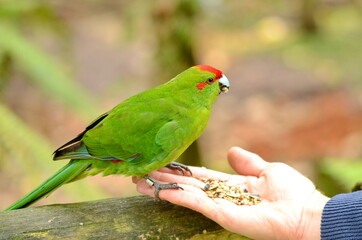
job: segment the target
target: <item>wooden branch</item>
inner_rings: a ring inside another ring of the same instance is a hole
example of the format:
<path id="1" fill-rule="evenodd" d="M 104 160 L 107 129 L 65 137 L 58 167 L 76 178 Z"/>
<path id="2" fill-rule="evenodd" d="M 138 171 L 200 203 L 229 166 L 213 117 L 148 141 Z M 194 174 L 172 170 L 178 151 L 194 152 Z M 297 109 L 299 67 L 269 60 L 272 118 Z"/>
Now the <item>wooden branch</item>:
<path id="1" fill-rule="evenodd" d="M 197 212 L 166 202 L 156 202 L 152 198 L 145 196 L 133 196 L 135 197 L 117 198 L 86 202 L 67 204 L 60 204 L 21 209 L 5 212 L 0 212 L 0 239 L 76 239 L 80 240 L 85 239 L 133 239 L 131 240 L 155 239 L 247 239 L 224 230 L 218 225 Z"/>

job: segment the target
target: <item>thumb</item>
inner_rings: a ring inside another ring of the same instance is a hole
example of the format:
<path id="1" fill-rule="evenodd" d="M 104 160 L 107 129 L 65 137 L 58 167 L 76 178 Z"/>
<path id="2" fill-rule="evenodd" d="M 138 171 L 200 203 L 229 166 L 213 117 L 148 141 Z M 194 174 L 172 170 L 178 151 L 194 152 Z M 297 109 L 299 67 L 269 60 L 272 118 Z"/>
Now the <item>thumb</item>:
<path id="1" fill-rule="evenodd" d="M 228 159 L 229 163 L 234 170 L 240 175 L 253 176 L 259 177 L 264 170 L 265 170 L 269 163 L 265 161 L 260 157 L 258 155 L 245 150 L 238 147 L 232 147 L 228 152 Z"/>

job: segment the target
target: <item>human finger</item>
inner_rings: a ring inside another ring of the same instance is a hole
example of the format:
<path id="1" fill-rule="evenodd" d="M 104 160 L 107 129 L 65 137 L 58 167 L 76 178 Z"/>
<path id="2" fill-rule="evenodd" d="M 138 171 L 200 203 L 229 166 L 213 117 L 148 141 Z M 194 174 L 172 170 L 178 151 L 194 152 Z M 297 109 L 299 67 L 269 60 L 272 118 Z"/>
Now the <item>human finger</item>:
<path id="1" fill-rule="evenodd" d="M 228 155 L 228 159 L 229 163 L 232 167 L 237 173 L 242 175 L 260 177 L 261 173 L 266 169 L 269 163 L 263 160 L 262 158 L 255 154 L 245 150 L 238 147 L 233 147 L 229 150 Z"/>
<path id="2" fill-rule="evenodd" d="M 141 178 L 135 177 L 137 176 L 132 176 L 132 182 L 135 184 L 137 184 Z"/>
<path id="3" fill-rule="evenodd" d="M 197 167 L 189 166 L 190 171 L 191 169 L 192 175 L 192 176 L 198 178 L 217 179 L 221 179 L 225 180 L 229 179 L 230 175 L 225 173 L 220 172 L 208 169 L 204 167 Z M 160 169 L 157 171 L 168 173 L 172 173 L 174 174 L 178 171 L 176 170 L 172 170 L 166 167 L 164 167 Z M 189 175 L 184 175 L 187 176 Z"/>
<path id="4" fill-rule="evenodd" d="M 241 175 L 231 175 L 207 169 L 206 168 L 192 167 L 192 169 L 196 174 L 191 177 L 173 174 L 173 170 L 169 171 L 167 168 L 163 168 L 155 172 L 151 173 L 153 177 L 157 180 L 168 182 L 174 182 L 195 185 L 202 189 L 205 189 L 205 181 L 212 180 L 220 180 L 225 181 L 226 185 L 234 186 L 238 185 L 249 190 L 252 190 L 250 183 L 254 183 L 256 181 L 251 181 L 251 178 L 256 178 L 251 176 L 246 177 Z"/>
<path id="5" fill-rule="evenodd" d="M 205 183 L 193 177 L 191 177 L 179 175 L 157 171 L 150 173 L 149 175 L 157 181 L 168 183 L 171 182 L 175 182 L 179 184 L 183 184 L 192 185 L 199 188 L 204 189 L 205 187 Z"/>

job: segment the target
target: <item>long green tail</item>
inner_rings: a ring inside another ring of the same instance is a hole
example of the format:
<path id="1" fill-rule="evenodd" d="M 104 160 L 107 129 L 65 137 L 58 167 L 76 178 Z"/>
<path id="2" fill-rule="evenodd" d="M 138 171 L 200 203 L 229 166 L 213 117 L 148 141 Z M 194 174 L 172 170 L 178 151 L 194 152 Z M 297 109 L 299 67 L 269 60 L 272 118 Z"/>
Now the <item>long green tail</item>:
<path id="1" fill-rule="evenodd" d="M 90 166 L 89 162 L 79 161 L 71 161 L 52 176 L 29 193 L 20 199 L 4 210 L 5 211 L 17 209 L 26 207 L 34 203 L 58 188 L 62 185 L 74 179 L 83 172 Z"/>

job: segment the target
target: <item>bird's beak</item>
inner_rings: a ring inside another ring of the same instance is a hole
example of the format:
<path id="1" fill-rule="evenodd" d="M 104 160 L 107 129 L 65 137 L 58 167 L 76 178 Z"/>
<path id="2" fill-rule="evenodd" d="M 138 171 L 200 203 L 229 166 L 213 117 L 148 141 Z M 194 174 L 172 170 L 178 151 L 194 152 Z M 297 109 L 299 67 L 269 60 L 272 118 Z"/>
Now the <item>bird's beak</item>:
<path id="1" fill-rule="evenodd" d="M 227 78 L 223 73 L 222 76 L 219 80 L 219 84 L 220 92 L 218 93 L 224 92 L 222 93 L 227 93 L 229 89 L 230 85 L 230 84 Z"/>

